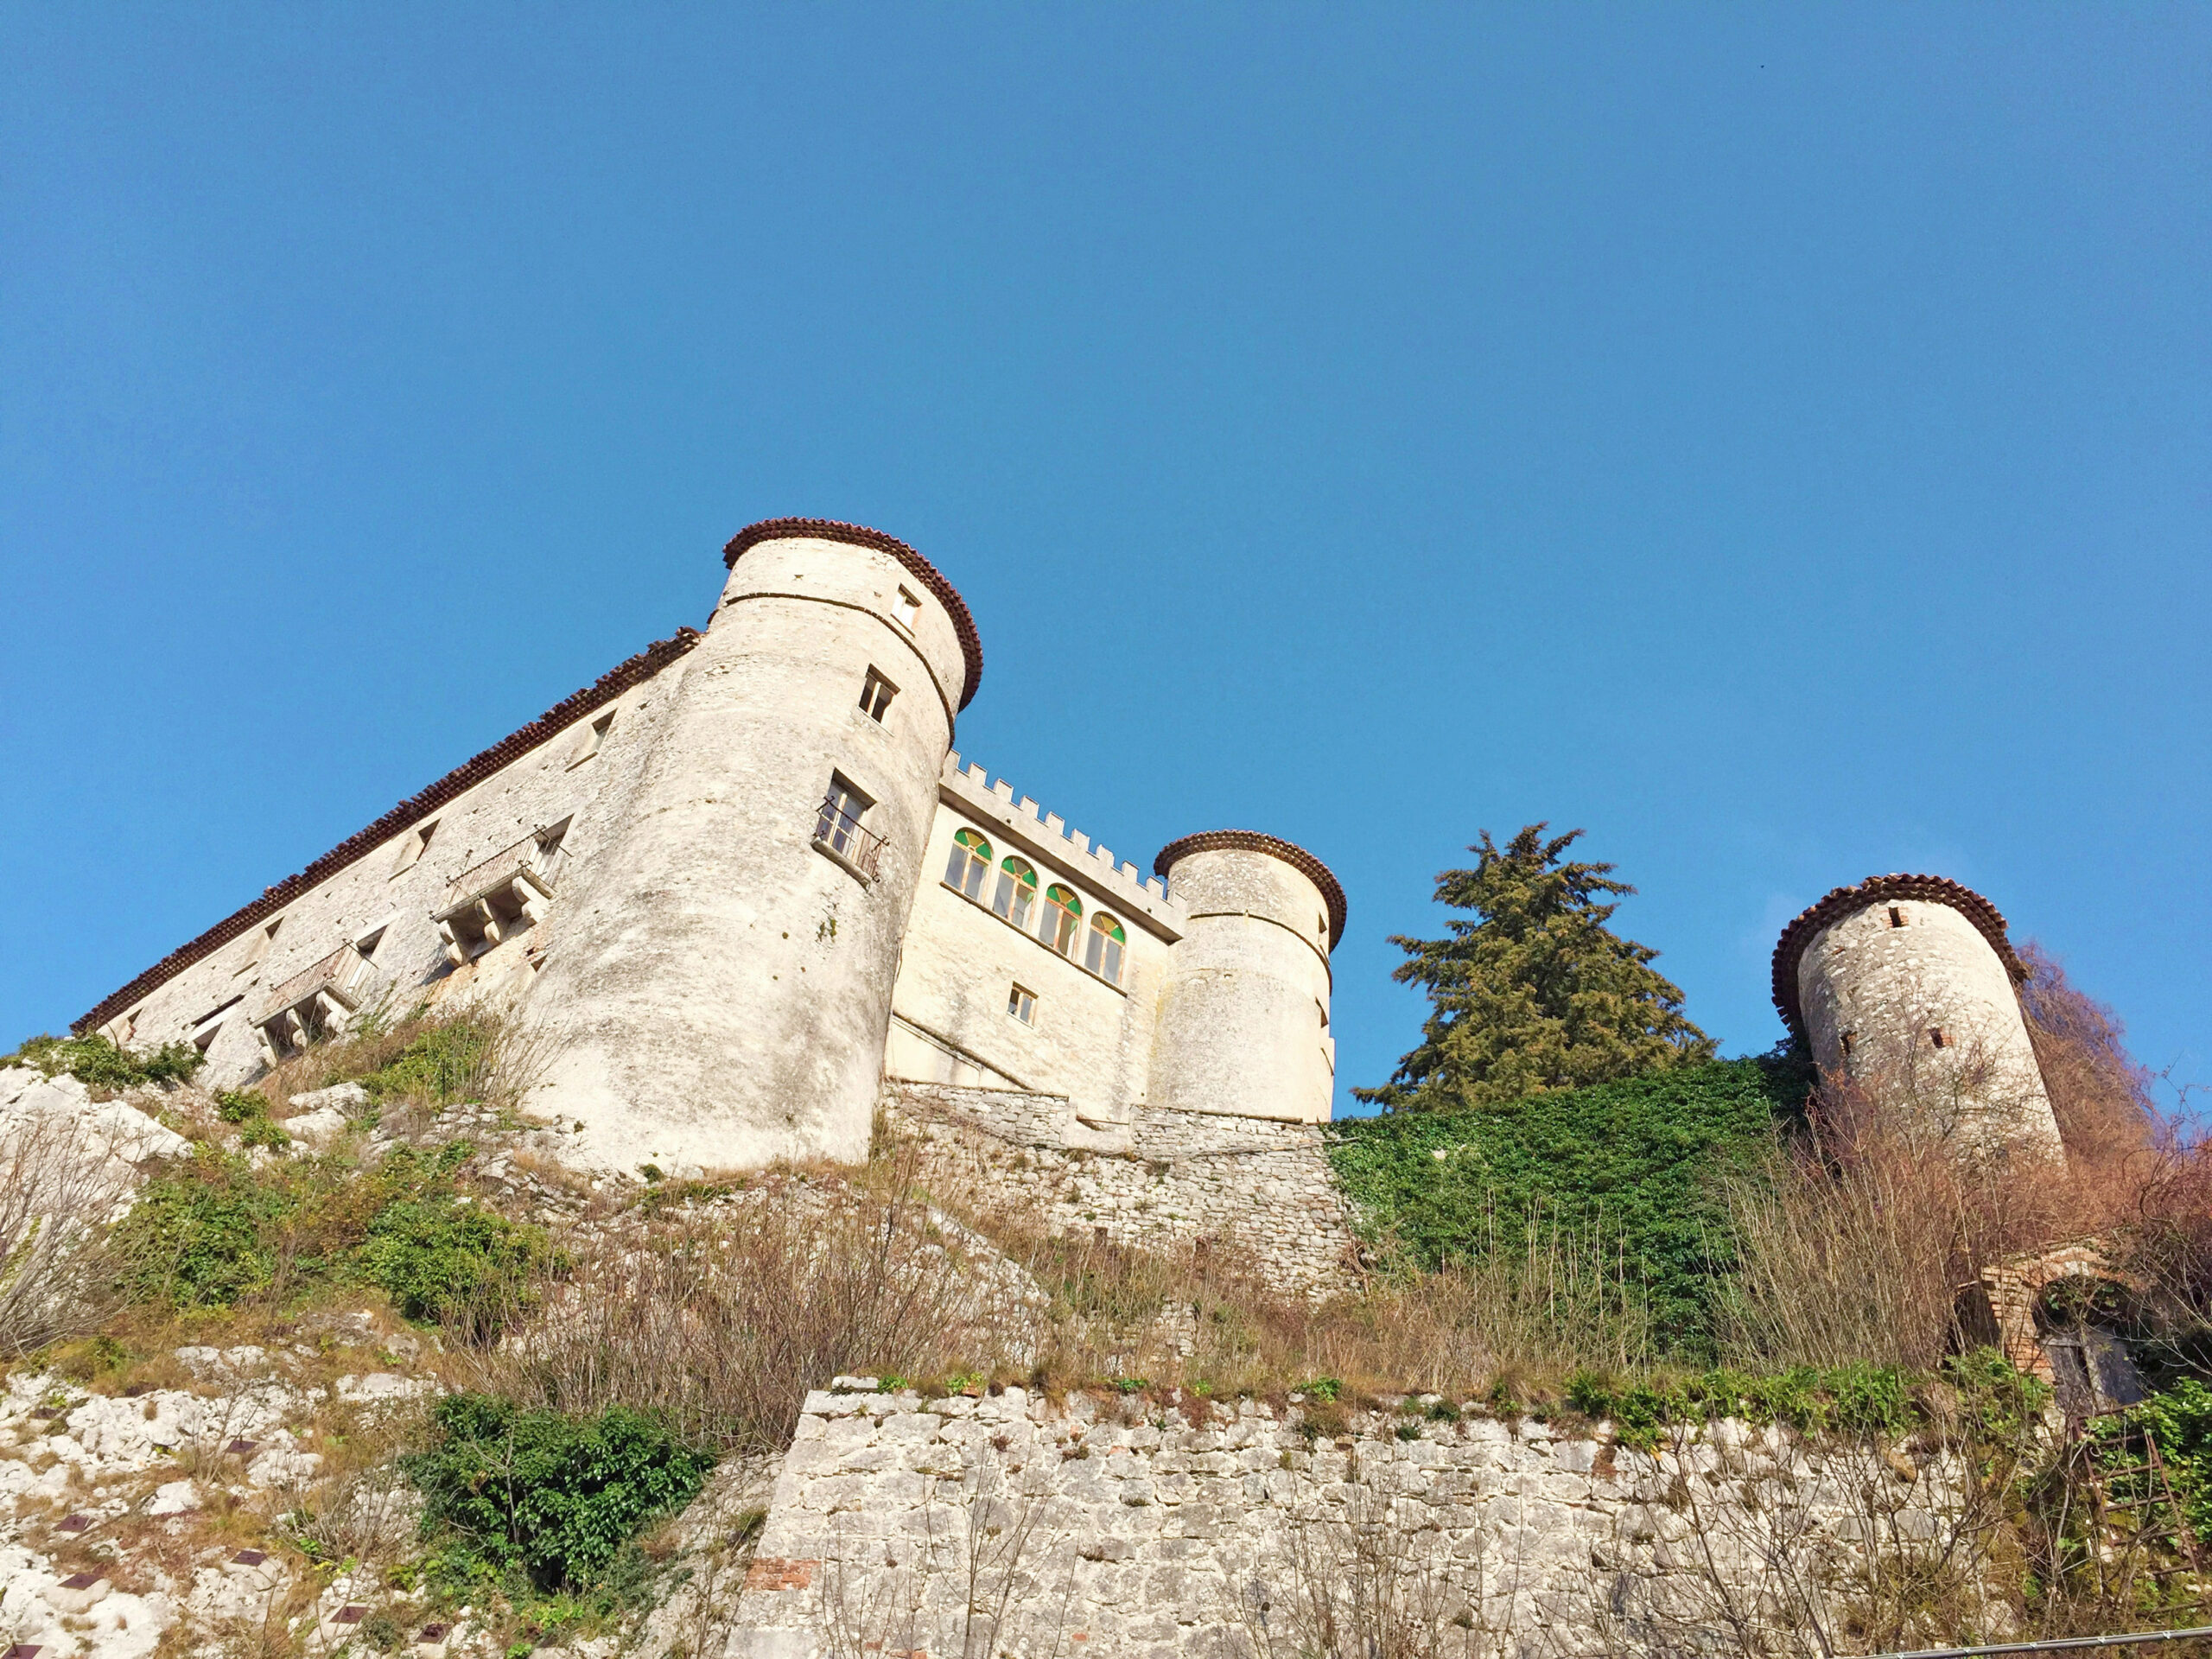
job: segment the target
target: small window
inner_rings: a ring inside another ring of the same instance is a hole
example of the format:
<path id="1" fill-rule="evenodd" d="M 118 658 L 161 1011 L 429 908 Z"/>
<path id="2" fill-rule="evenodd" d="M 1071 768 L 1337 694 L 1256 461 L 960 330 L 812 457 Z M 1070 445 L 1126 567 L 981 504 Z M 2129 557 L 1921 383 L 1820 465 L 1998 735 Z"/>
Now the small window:
<path id="1" fill-rule="evenodd" d="M 1036 1000 L 1034 994 L 1019 984 L 1011 986 L 1007 1007 L 1007 1014 L 1026 1025 L 1033 1025 Z"/>
<path id="2" fill-rule="evenodd" d="M 900 626 L 911 632 L 918 622 L 921 607 L 919 597 L 902 585 L 898 589 L 893 608 L 893 617 Z"/>
<path id="3" fill-rule="evenodd" d="M 1072 955 L 1077 939 L 1083 907 L 1077 896 L 1068 888 L 1057 884 L 1048 887 L 1040 937 L 1047 945 L 1064 955 Z"/>
<path id="4" fill-rule="evenodd" d="M 373 963 L 376 953 L 386 931 L 386 927 L 379 927 L 355 942 L 354 948 L 364 962 Z"/>
<path id="5" fill-rule="evenodd" d="M 1115 918 L 1102 912 L 1092 916 L 1087 938 L 1084 966 L 1111 983 L 1119 984 L 1126 942 L 1125 931 Z"/>
<path id="6" fill-rule="evenodd" d="M 966 896 L 981 902 L 985 884 L 989 874 L 993 849 L 986 839 L 975 830 L 963 829 L 957 832 L 946 873 L 946 881 Z"/>
<path id="7" fill-rule="evenodd" d="M 859 708 L 872 719 L 880 722 L 899 689 L 872 665 L 867 672 L 860 695 Z"/>
<path id="8" fill-rule="evenodd" d="M 1950 1040 L 1942 1028 L 1937 1027 L 1929 1029 L 1929 1034 L 1933 1046 L 1938 1049 L 1942 1049 L 1950 1046 Z"/>
<path id="9" fill-rule="evenodd" d="M 1897 906 L 1891 906 L 1887 908 L 1889 925 L 1892 929 L 1906 926 L 1906 918 L 1901 908 Z"/>
<path id="10" fill-rule="evenodd" d="M 1853 1054 L 1855 1048 L 1855 1033 L 1847 1031 L 1841 1033 L 1840 1041 L 1844 1056 L 1847 1060 Z"/>
<path id="11" fill-rule="evenodd" d="M 1032 865 L 1018 856 L 1009 855 L 1002 861 L 991 907 L 996 914 L 1027 931 L 1037 897 L 1037 876 Z"/>
<path id="12" fill-rule="evenodd" d="M 609 710 L 590 722 L 579 737 L 569 763 L 572 767 L 594 757 L 601 751 L 616 718 L 616 711 Z"/>
<path id="13" fill-rule="evenodd" d="M 429 846 L 437 827 L 437 820 L 432 820 L 417 826 L 404 838 L 394 874 L 403 873 L 410 868 L 420 860 Z"/>

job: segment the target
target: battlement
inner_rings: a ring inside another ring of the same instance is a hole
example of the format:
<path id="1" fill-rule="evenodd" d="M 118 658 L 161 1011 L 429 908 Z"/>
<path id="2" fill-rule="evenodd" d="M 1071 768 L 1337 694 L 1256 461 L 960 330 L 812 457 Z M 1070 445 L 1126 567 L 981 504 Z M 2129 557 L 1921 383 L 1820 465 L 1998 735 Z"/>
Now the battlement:
<path id="1" fill-rule="evenodd" d="M 1068 827 L 1058 813 L 1049 813 L 1002 778 L 994 780 L 982 765 L 963 766 L 957 750 L 949 753 L 941 772 L 942 794 L 948 802 L 982 822 L 994 824 L 1024 844 L 1025 850 L 1151 921 L 1154 930 L 1173 941 L 1185 931 L 1183 907 L 1160 877 L 1149 876 L 1081 831 Z"/>

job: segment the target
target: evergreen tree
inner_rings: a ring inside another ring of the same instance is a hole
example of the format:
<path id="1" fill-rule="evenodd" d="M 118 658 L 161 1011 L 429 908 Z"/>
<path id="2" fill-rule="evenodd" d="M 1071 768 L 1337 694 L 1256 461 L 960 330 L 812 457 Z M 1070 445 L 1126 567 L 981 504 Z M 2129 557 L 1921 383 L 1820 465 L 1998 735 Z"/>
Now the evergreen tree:
<path id="1" fill-rule="evenodd" d="M 1446 870 L 1437 877 L 1435 899 L 1474 918 L 1448 919 L 1449 938 L 1433 940 L 1393 937 L 1409 958 L 1394 971 L 1395 980 L 1426 987 L 1434 1004 L 1419 1046 L 1403 1058 L 1388 1085 L 1352 1093 L 1398 1112 L 1459 1109 L 1628 1077 L 1713 1058 L 1718 1045 L 1682 1015 L 1681 989 L 1649 966 L 1658 952 L 1616 935 L 1605 925 L 1618 906 L 1605 898 L 1633 894 L 1634 887 L 1610 879 L 1612 864 L 1562 862 L 1562 855 L 1582 830 L 1547 839 L 1542 822 L 1525 827 L 1502 849 L 1482 830 L 1475 868 Z"/>

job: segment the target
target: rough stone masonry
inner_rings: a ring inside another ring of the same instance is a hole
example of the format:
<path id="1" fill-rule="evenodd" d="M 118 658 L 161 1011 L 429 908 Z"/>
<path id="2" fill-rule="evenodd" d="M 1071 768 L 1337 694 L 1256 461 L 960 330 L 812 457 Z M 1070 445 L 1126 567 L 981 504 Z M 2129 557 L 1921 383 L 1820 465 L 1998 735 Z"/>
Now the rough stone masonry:
<path id="1" fill-rule="evenodd" d="M 1020 1390 L 930 1401 L 874 1390 L 872 1379 L 840 1379 L 851 1391 L 812 1393 L 781 1471 L 744 1591 L 728 1611 L 721 1651 L 750 1659 L 808 1659 L 828 1655 L 1106 1655 L 1183 1659 L 1299 1651 L 1318 1598 L 1365 1595 L 1371 1627 L 1395 1621 L 1427 1629 L 1436 1652 L 1496 1656 L 1705 1648 L 1727 1631 L 1777 1652 L 1815 1651 L 1841 1621 L 1870 1560 L 1914 1554 L 1974 1559 L 1979 1548 L 1965 1515 L 1966 1473 L 1952 1456 L 1885 1444 L 1809 1446 L 1782 1430 L 1724 1420 L 1647 1452 L 1622 1447 L 1603 1425 L 1578 1434 L 1468 1413 L 1447 1421 L 1415 1400 L 1314 1433 L 1309 1406 L 1075 1395 L 1057 1405 Z"/>

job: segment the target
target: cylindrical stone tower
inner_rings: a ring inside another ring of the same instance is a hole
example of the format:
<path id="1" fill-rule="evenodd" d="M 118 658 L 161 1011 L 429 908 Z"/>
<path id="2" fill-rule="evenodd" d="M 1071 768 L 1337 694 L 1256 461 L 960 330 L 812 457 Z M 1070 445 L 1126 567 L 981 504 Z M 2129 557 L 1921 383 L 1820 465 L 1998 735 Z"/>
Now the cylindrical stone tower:
<path id="1" fill-rule="evenodd" d="M 1897 1127 L 1985 1153 L 2004 1147 L 2051 1155 L 2061 1149 L 2056 1121 L 2021 1009 L 2017 988 L 2027 976 L 1995 906 L 1973 890 L 1942 877 L 1891 874 L 1834 890 L 1789 924 L 1773 958 L 1773 995 L 1783 1020 L 1808 1046 L 1823 1074 L 1849 1080 L 1878 1112 L 1894 1115 Z"/>
<path id="2" fill-rule="evenodd" d="M 1303 849 L 1272 836 L 1239 830 L 1188 836 L 1161 850 L 1154 867 L 1186 910 L 1186 931 L 1173 949 L 1160 1003 L 1147 1100 L 1154 1108 L 1309 1122 L 1326 1121 L 1331 1116 L 1335 1049 L 1329 1026 L 1332 978 L 1328 957 L 1346 924 L 1343 887 L 1325 865 Z"/>
<path id="3" fill-rule="evenodd" d="M 978 636 L 964 602 L 935 569 L 906 544 L 874 531 L 822 520 L 780 519 L 752 525 L 728 543 L 728 582 L 704 638 L 690 656 L 638 786 L 563 905 L 559 935 L 530 1010 L 556 1058 L 532 1106 L 586 1124 L 588 1155 L 613 1167 L 753 1167 L 783 1156 L 860 1160 L 868 1148 L 902 938 L 916 893 L 956 715 L 974 695 L 982 668 Z"/>

